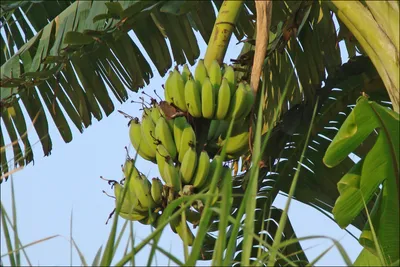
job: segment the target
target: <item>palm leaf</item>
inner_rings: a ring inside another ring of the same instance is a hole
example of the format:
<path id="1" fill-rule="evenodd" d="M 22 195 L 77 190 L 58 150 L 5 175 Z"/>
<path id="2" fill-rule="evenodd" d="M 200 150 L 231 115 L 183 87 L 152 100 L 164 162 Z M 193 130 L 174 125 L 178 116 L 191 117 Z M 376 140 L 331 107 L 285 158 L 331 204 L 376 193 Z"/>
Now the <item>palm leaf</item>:
<path id="1" fill-rule="evenodd" d="M 164 76 L 174 61 L 179 65 L 188 61 L 192 66 L 200 54 L 199 48 L 193 30 L 199 30 L 206 43 L 210 37 L 216 17 L 211 1 L 183 1 L 173 2 L 179 9 L 170 8 L 171 3 L 162 1 L 123 1 L 119 2 L 101 1 L 5 1 L 1 6 L 1 20 L 5 34 L 1 36 L 1 44 L 3 51 L 1 55 L 1 107 L 2 121 L 8 126 L 0 133 L 8 137 L 13 145 L 14 166 L 27 164 L 33 160 L 33 153 L 28 140 L 27 132 L 20 132 L 31 123 L 23 119 L 19 113 L 11 120 L 7 110 L 17 102 L 25 107 L 37 133 L 45 155 L 50 155 L 52 144 L 48 129 L 49 123 L 47 110 L 65 142 L 70 142 L 73 138 L 68 117 L 80 132 L 91 125 L 93 117 L 100 120 L 114 111 L 114 104 L 110 97 L 110 91 L 120 103 L 128 99 L 127 89 L 136 92 L 150 82 L 153 75 L 150 64 L 154 64 L 160 75 Z M 249 35 L 254 33 L 248 31 L 254 23 L 245 8 L 237 31 Z M 134 32 L 149 57 L 149 62 L 139 49 L 138 44 L 128 34 L 130 30 Z M 10 168 L 4 164 L 8 161 L 3 158 L 0 174 L 5 174 Z M 11 121 L 18 121 L 18 131 L 13 130 Z M 172 55 L 168 49 L 167 39 L 171 45 Z M 18 143 L 22 140 L 23 148 Z M 242 23 L 247 29 L 242 29 Z"/>

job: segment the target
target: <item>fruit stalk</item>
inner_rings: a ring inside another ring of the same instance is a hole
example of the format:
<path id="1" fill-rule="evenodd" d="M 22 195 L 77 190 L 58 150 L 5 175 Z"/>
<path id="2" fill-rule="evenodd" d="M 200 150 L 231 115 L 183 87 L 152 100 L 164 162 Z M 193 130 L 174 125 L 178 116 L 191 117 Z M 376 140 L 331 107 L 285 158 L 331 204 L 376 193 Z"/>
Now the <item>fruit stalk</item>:
<path id="1" fill-rule="evenodd" d="M 207 69 L 215 58 L 219 63 L 221 65 L 224 59 L 229 42 L 238 17 L 243 6 L 243 0 L 238 1 L 224 1 L 218 13 L 211 36 L 209 41 L 204 60 L 204 63 Z"/>

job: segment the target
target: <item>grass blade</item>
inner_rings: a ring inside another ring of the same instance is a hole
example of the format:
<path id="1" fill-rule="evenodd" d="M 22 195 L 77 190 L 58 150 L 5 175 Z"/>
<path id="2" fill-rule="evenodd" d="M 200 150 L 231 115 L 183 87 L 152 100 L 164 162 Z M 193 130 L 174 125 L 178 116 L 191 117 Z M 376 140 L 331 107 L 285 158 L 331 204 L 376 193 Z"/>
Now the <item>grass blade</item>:
<path id="1" fill-rule="evenodd" d="M 20 245 L 19 242 L 17 224 L 17 215 L 16 208 L 15 193 L 13 179 L 11 179 L 11 189 L 12 207 L 13 222 L 14 240 L 14 247 L 17 251 L 15 254 L 15 258 L 17 266 L 19 266 L 21 265 L 20 260 L 20 254 L 18 249 Z"/>
<path id="2" fill-rule="evenodd" d="M 91 266 L 99 266 L 100 259 L 102 250 L 102 246 L 100 246 L 98 250 L 99 251 L 97 251 Z"/>
<path id="3" fill-rule="evenodd" d="M 277 247 L 281 240 L 282 236 L 283 229 L 285 228 L 287 218 L 287 214 L 291 201 L 293 194 L 294 194 L 298 179 L 300 172 L 301 165 L 306 151 L 311 133 L 313 123 L 315 118 L 318 105 L 318 97 L 317 99 L 314 108 L 313 114 L 310 125 L 308 131 L 306 139 L 300 159 L 298 162 L 297 169 L 295 174 L 291 185 L 286 203 L 280 219 L 278 229 L 276 233 L 274 238 L 273 247 Z M 268 262 L 268 266 L 274 265 L 276 258 L 276 250 L 273 250 L 269 258 Z"/>
<path id="4" fill-rule="evenodd" d="M 81 262 L 83 266 L 88 266 L 88 265 L 83 254 L 80 250 L 75 241 L 73 240 L 75 239 L 71 239 L 71 242 L 77 251 L 80 258 Z"/>
<path id="5" fill-rule="evenodd" d="M 253 146 L 252 159 L 252 166 L 253 166 L 250 170 L 250 176 L 248 186 L 245 191 L 249 191 L 249 198 L 243 200 L 246 204 L 246 210 L 250 211 L 254 211 L 256 207 L 256 199 L 258 188 L 258 182 L 259 168 L 255 167 L 259 165 L 259 162 L 261 158 L 261 140 L 262 118 L 262 108 L 263 106 L 260 101 L 257 118 L 257 122 L 255 134 L 255 138 Z M 251 252 L 253 248 L 253 240 L 254 226 L 255 212 L 247 212 L 245 218 L 244 233 L 243 248 L 241 260 L 241 265 L 246 266 L 250 265 Z M 265 81 L 262 86 L 261 98 L 259 99 L 264 99 L 266 85 Z"/>
<path id="6" fill-rule="evenodd" d="M 1 217 L 3 228 L 4 236 L 6 243 L 8 252 L 9 253 L 5 254 L 9 256 L 10 264 L 12 266 L 16 266 L 15 258 L 13 253 L 14 251 L 13 249 L 11 240 L 7 224 L 5 217 L 6 211 L 5 211 L 3 206 L 1 202 Z"/>

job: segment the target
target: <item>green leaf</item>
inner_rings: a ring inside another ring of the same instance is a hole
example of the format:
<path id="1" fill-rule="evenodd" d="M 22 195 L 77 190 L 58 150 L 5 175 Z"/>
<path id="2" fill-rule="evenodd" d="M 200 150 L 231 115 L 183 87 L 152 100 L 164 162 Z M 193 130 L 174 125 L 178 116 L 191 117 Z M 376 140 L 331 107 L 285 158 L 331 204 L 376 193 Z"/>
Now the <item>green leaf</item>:
<path id="1" fill-rule="evenodd" d="M 391 262 L 399 258 L 399 194 L 398 190 L 399 178 L 399 115 L 393 111 L 367 99 L 365 96 L 359 98 L 356 106 L 345 121 L 326 152 L 323 161 L 327 166 L 332 167 L 338 164 L 361 144 L 374 130 L 378 130 L 378 136 L 374 145 L 367 155 L 359 162 L 342 178 L 338 184 L 340 195 L 333 210 L 334 218 L 343 229 L 364 209 L 364 200 L 367 204 L 382 184 L 381 192 L 371 214 L 372 223 L 387 261 Z M 377 255 L 371 232 L 371 226 L 367 224 L 364 228 L 359 241 L 365 247 Z"/>
<path id="2" fill-rule="evenodd" d="M 181 15 L 186 13 L 189 12 L 193 5 L 196 5 L 198 1 L 169 1 L 165 3 L 164 3 L 160 9 L 161 12 L 168 13 L 175 15 Z"/>
<path id="3" fill-rule="evenodd" d="M 123 11 L 123 7 L 122 9 L 121 3 L 117 2 L 106 2 L 105 5 L 107 6 L 109 14 L 110 14 L 115 18 L 121 18 L 121 14 Z"/>
<path id="4" fill-rule="evenodd" d="M 378 257 L 373 254 L 367 249 L 364 248 L 358 256 L 354 263 L 354 266 L 382 266 L 382 265 Z"/>
<path id="5" fill-rule="evenodd" d="M 64 44 L 79 45 L 84 45 L 89 44 L 93 42 L 93 38 L 89 36 L 79 32 L 74 31 L 70 31 L 66 33 L 64 40 Z"/>

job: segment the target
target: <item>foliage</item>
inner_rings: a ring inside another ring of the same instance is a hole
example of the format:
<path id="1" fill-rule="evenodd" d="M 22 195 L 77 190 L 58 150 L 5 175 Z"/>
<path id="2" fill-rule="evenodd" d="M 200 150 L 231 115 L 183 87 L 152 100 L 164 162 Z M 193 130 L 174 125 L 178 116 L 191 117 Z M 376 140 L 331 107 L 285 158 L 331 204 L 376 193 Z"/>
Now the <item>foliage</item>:
<path id="1" fill-rule="evenodd" d="M 234 178 L 232 192 L 234 198 L 231 208 L 224 209 L 206 206 L 193 249 L 185 260 L 186 264 L 194 265 L 198 259 L 211 260 L 216 264 L 249 264 L 251 258 L 256 266 L 275 260 L 270 254 L 278 255 L 276 265 L 314 264 L 318 259 L 308 261 L 286 215 L 287 209 L 280 211 L 271 205 L 280 191 L 327 214 L 333 211 L 338 224 L 342 227 L 352 224 L 363 231 L 360 241 L 365 247 L 355 264 L 378 263 L 375 255 L 384 254 L 386 263 L 395 264 L 398 257 L 398 244 L 394 244 L 398 235 L 398 179 L 396 186 L 394 176 L 399 173 L 398 140 L 394 134 L 398 115 L 377 104 L 387 105 L 390 96 L 385 89 L 389 79 L 383 75 L 384 59 L 377 65 L 378 56 L 372 53 L 367 44 L 385 55 L 392 80 L 399 78 L 392 72 L 399 69 L 386 57 L 394 54 L 389 51 L 383 51 L 377 38 L 368 37 L 374 30 L 359 33 L 350 25 L 345 8 L 327 1 L 274 1 L 270 32 L 270 42 L 264 64 L 264 71 L 254 111 L 252 130 L 255 134 L 252 140 L 252 149 L 241 158 L 242 172 Z M 48 119 L 44 111 L 45 104 L 65 142 L 73 140 L 67 116 L 80 131 L 89 126 L 93 117 L 99 120 L 113 112 L 114 108 L 106 84 L 121 103 L 128 98 L 126 87 L 135 92 L 149 82 L 153 74 L 149 65 L 153 63 L 162 76 L 172 65 L 172 59 L 179 65 L 188 60 L 192 66 L 199 55 L 197 42 L 192 31 L 197 29 L 206 43 L 211 35 L 215 20 L 212 2 L 219 10 L 223 1 L 161 1 L 111 2 L 105 1 L 37 2 L 17 2 L 2 4 L 5 34 L 2 38 L 1 117 L 5 127 L 1 132 L 1 175 L 8 172 L 4 138 L 6 130 L 12 142 L 15 164 L 22 166 L 34 160 L 21 104 L 26 108 L 40 139 L 45 155 L 50 153 L 52 145 L 48 130 Z M 232 60 L 241 80 L 249 80 L 254 54 L 254 1 L 245 1 L 234 30 L 236 37 L 245 44 L 238 58 Z M 134 263 L 134 257 L 145 245 L 150 243 L 154 246 L 149 259 L 150 265 L 156 249 L 165 254 L 157 245 L 158 238 L 169 221 L 179 216 L 184 207 L 174 212 L 173 209 L 190 204 L 193 199 L 186 197 L 174 203 L 160 220 L 154 233 L 139 244 L 134 244 L 133 232 L 131 240 L 132 251 L 116 264 Z M 361 23 L 364 14 L 374 26 L 381 25 L 384 32 L 390 28 L 378 8 L 356 1 L 358 10 L 357 23 Z M 113 262 L 114 253 L 118 246 L 116 216 L 110 237 L 103 254 L 101 247 L 94 262 L 108 264 Z M 344 41 L 350 60 L 342 65 L 339 41 Z M 355 108 L 356 101 L 361 93 L 367 93 L 376 103 L 360 100 Z M 334 241 L 347 264 L 351 264 L 338 243 Z M 342 144 L 338 140 L 344 134 L 354 134 Z M 350 153 L 363 159 L 354 166 Z M 134 41 L 127 34 L 132 29 L 140 42 Z M 322 160 L 328 148 L 327 159 L 331 169 L 327 168 Z M 358 119 L 359 114 L 374 123 L 366 124 Z M 214 197 L 214 189 L 203 196 L 208 200 Z M 395 11 L 399 3 L 385 2 Z M 149 57 L 149 62 L 139 47 L 139 42 Z M 388 119 L 378 121 L 376 113 Z M 378 166 L 377 160 L 391 164 Z M 21 33 L 16 25 L 16 20 L 20 20 Z M 392 153 L 382 154 L 382 147 Z M 182 263 L 168 255 L 177 265 Z M 232 168 L 240 166 L 238 162 L 233 162 Z M 28 27 L 30 21 L 35 31 Z M 354 187 L 354 182 L 364 186 Z M 353 146 L 343 149 L 350 142 Z M 393 129 L 392 133 L 381 129 Z M 24 144 L 23 153 L 19 141 Z M 367 211 L 373 207 L 370 217 Z M 227 242 L 223 240 L 225 229 Z M 171 52 L 165 39 L 169 41 Z"/>
<path id="2" fill-rule="evenodd" d="M 371 212 L 372 225 L 366 224 L 360 238 L 360 243 L 376 256 L 379 254 L 374 244 L 373 235 L 371 228 L 374 228 L 387 263 L 391 263 L 399 259 L 399 161 L 399 115 L 393 111 L 383 107 L 365 97 L 361 97 L 352 111 L 342 125 L 339 131 L 328 148 L 324 157 L 324 163 L 329 167 L 335 166 L 340 162 L 374 131 L 378 130 L 378 135 L 375 143 L 369 152 L 346 174 L 342 177 L 338 184 L 339 196 L 333 209 L 333 214 L 337 223 L 343 228 L 350 224 L 352 220 L 356 217 L 373 196 L 379 194 Z"/>

